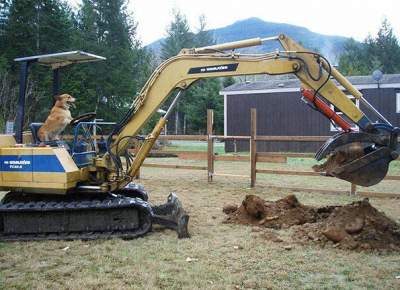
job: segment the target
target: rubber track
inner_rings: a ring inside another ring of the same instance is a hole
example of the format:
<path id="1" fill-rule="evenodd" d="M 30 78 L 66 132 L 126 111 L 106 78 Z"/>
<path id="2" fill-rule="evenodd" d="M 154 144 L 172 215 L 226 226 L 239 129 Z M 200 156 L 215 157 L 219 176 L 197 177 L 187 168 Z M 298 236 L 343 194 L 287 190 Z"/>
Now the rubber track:
<path id="1" fill-rule="evenodd" d="M 74 240 L 79 239 L 84 240 L 117 238 L 130 239 L 136 238 L 145 234 L 151 230 L 153 211 L 148 203 L 138 198 L 131 198 L 118 195 L 108 197 L 102 200 L 98 200 L 64 201 L 54 202 L 56 201 L 15 202 L 0 203 L 0 215 L 4 215 L 10 212 L 44 212 L 71 211 L 80 212 L 101 209 L 103 210 L 119 208 L 130 208 L 140 211 L 140 219 L 141 223 L 139 228 L 134 231 L 112 231 L 90 232 L 63 232 L 44 234 L 8 234 L 0 233 L 0 241 L 21 241 L 44 240 Z M 0 221 L 3 222 L 1 216 Z"/>

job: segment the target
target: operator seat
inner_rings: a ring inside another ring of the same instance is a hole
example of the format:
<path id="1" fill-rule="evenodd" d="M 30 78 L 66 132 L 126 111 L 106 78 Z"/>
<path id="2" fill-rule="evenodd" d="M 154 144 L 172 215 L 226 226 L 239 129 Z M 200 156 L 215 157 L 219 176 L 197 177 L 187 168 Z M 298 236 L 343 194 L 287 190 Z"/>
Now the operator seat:
<path id="1" fill-rule="evenodd" d="M 45 141 L 41 141 L 38 136 L 38 131 L 41 127 L 44 124 L 42 123 L 31 123 L 29 126 L 32 134 L 33 144 L 36 145 L 43 144 L 48 145 L 52 147 L 62 147 L 66 148 L 69 153 L 70 151 L 70 146 L 65 141 L 61 140 Z"/>
<path id="2" fill-rule="evenodd" d="M 32 134 L 33 142 L 34 144 L 38 144 L 41 143 L 40 139 L 38 137 L 38 131 L 41 127 L 44 124 L 42 123 L 31 123 L 30 126 L 29 125 Z"/>

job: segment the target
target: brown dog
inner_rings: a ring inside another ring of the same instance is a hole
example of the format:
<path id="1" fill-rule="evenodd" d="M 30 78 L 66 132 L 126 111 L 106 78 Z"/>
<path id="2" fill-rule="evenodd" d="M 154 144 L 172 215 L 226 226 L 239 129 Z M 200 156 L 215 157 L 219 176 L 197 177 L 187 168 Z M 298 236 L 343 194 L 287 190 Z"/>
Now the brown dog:
<path id="1" fill-rule="evenodd" d="M 56 102 L 52 109 L 51 109 L 50 113 L 42 127 L 38 131 L 38 136 L 41 141 L 50 141 L 59 139 L 59 135 L 72 120 L 71 113 L 69 109 L 72 106 L 74 106 L 75 98 L 68 94 L 63 94 L 56 97 Z"/>

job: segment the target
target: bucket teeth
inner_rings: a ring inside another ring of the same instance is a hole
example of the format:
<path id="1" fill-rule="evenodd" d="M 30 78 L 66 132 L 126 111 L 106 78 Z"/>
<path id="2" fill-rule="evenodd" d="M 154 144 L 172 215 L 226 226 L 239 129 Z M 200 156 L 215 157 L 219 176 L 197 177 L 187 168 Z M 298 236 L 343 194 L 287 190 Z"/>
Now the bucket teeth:
<path id="1" fill-rule="evenodd" d="M 330 138 L 318 151 L 315 157 L 318 161 L 328 156 L 326 163 L 313 167 L 317 171 L 326 170 L 326 175 L 336 177 L 353 183 L 362 186 L 371 186 L 380 182 L 386 175 L 389 167 L 389 163 L 398 156 L 395 146 L 391 148 L 391 134 L 374 134 L 362 132 L 348 132 L 344 133 L 340 133 Z"/>
<path id="2" fill-rule="evenodd" d="M 350 162 L 336 168 L 331 171 L 332 175 L 339 178 L 353 183 L 362 186 L 366 186 L 366 187 L 374 185 L 380 182 L 386 175 L 388 171 L 390 161 L 392 161 L 391 150 L 387 147 L 382 147 L 378 149 L 367 154 L 360 158 L 354 160 Z"/>
<path id="3" fill-rule="evenodd" d="M 389 136 L 383 135 L 384 136 L 373 134 L 361 132 L 344 132 L 335 135 L 328 139 L 325 143 L 317 152 L 314 158 L 319 161 L 327 156 L 342 146 L 357 142 L 360 143 L 365 143 L 374 144 L 380 146 L 385 146 L 389 141 Z"/>

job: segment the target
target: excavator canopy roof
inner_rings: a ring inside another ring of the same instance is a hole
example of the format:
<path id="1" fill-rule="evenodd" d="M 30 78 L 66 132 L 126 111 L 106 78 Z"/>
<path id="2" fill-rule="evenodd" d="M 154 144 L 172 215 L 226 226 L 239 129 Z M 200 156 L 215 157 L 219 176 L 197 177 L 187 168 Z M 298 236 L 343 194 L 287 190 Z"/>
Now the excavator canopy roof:
<path id="1" fill-rule="evenodd" d="M 49 66 L 53 67 L 51 69 L 56 69 L 62 67 L 72 64 L 79 63 L 92 62 L 106 60 L 106 58 L 104 57 L 85 52 L 77 50 L 78 51 L 73 51 L 50 54 L 32 56 L 19 58 L 14 59 L 14 61 L 21 62 L 36 62 L 42 65 Z"/>

